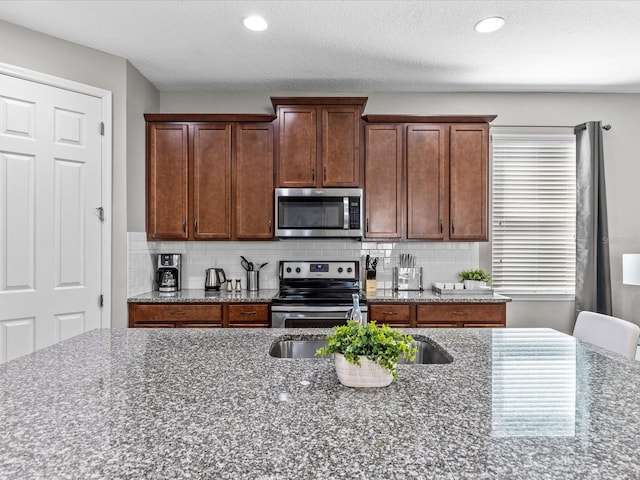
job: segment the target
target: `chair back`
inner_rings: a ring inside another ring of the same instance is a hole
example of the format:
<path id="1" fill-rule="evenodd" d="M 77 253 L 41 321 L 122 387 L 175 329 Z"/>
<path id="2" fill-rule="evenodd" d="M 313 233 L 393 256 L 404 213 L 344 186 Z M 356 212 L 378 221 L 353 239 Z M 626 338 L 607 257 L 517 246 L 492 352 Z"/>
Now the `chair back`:
<path id="1" fill-rule="evenodd" d="M 573 336 L 580 340 L 620 354 L 630 359 L 635 359 L 638 340 L 640 333 L 640 327 L 635 324 L 613 316 L 587 311 L 583 311 L 578 314 L 573 333 Z"/>

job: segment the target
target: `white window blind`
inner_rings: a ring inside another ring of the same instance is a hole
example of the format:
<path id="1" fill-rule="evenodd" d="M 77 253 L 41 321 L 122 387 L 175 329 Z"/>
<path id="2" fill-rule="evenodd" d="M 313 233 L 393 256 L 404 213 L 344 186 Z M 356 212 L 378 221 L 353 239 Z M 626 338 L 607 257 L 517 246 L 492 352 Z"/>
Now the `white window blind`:
<path id="1" fill-rule="evenodd" d="M 535 134 L 529 128 L 527 133 L 516 133 L 512 129 L 502 128 L 492 131 L 492 279 L 493 287 L 505 293 L 542 294 L 573 294 L 575 290 L 576 181 L 575 135 L 571 132 Z"/>

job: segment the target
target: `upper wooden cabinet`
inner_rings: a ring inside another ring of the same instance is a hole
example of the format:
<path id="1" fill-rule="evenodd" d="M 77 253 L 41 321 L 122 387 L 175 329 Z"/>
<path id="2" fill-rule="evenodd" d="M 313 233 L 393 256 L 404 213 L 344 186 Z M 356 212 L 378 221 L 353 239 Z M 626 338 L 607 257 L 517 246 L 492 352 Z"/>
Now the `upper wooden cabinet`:
<path id="1" fill-rule="evenodd" d="M 450 125 L 450 171 L 449 175 L 450 183 L 449 203 L 450 209 L 449 236 L 450 240 L 488 240 L 488 153 L 489 137 L 487 124 Z"/>
<path id="2" fill-rule="evenodd" d="M 365 236 L 369 238 L 400 238 L 430 240 L 479 241 L 488 240 L 488 123 L 496 116 L 461 116 L 427 117 L 378 115 L 364 116 L 368 123 L 365 127 L 365 140 L 366 202 L 368 229 Z M 384 218 L 388 218 L 392 210 L 402 217 L 403 227 L 401 231 L 392 231 L 388 228 L 371 228 Z M 387 142 L 370 140 L 374 132 L 396 131 L 396 140 L 403 144 L 391 151 Z M 403 192 L 395 204 L 389 195 L 385 202 L 371 201 L 372 196 L 390 189 Z M 397 165 L 401 162 L 402 173 L 400 183 L 397 175 L 389 176 L 389 164 Z M 402 151 L 402 157 L 398 158 L 398 151 Z"/>
<path id="3" fill-rule="evenodd" d="M 360 145 L 362 125 L 361 117 L 367 98 L 363 97 L 271 97 L 278 120 L 277 186 L 298 188 L 311 187 L 358 187 L 361 183 L 361 161 Z"/>
<path id="4" fill-rule="evenodd" d="M 165 239 L 170 240 L 183 240 L 188 238 L 187 221 L 189 215 L 188 200 L 188 162 L 189 125 L 182 123 L 147 123 L 146 139 L 147 162 L 146 166 L 147 206 L 147 236 L 149 240 Z"/>
<path id="5" fill-rule="evenodd" d="M 152 240 L 200 240 L 267 239 L 273 238 L 273 148 L 274 138 L 272 122 L 274 116 L 262 115 L 210 115 L 146 114 L 147 126 L 147 239 Z"/>
<path id="6" fill-rule="evenodd" d="M 373 238 L 398 239 L 402 237 L 404 204 L 403 200 L 403 128 L 399 125 L 374 124 L 365 126 L 365 150 L 366 154 L 365 173 L 365 220 L 364 229 L 366 238 Z"/>

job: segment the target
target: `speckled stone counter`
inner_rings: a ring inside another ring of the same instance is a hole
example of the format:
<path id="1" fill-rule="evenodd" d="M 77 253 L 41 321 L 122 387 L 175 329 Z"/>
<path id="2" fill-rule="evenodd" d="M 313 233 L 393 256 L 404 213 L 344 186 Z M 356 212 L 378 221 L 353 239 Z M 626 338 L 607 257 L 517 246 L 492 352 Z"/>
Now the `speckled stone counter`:
<path id="1" fill-rule="evenodd" d="M 229 292 L 225 290 L 219 291 L 207 291 L 203 289 L 185 289 L 178 292 L 172 292 L 168 293 L 155 291 L 128 298 L 128 303 L 210 303 L 253 302 L 271 302 L 272 298 L 279 293 L 277 289 L 262 289 L 258 291 L 252 291 L 242 290 Z"/>
<path id="2" fill-rule="evenodd" d="M 512 300 L 508 297 L 496 294 L 489 295 L 473 294 L 449 295 L 445 294 L 441 295 L 435 293 L 430 290 L 418 291 L 377 290 L 376 292 L 366 292 L 367 300 L 373 302 L 399 302 L 422 303 L 506 303 Z"/>
<path id="3" fill-rule="evenodd" d="M 254 292 L 243 290 L 230 292 L 224 291 L 206 291 L 202 289 L 191 289 L 172 293 L 150 292 L 128 298 L 128 303 L 193 303 L 248 302 L 270 302 L 278 293 L 278 289 L 265 289 Z M 407 291 L 379 290 L 374 293 L 366 293 L 367 300 L 378 302 L 401 302 L 424 303 L 502 303 L 511 302 L 510 298 L 496 294 L 492 295 L 471 295 L 467 296 L 461 295 L 449 296 L 436 294 L 431 291 Z"/>
<path id="4" fill-rule="evenodd" d="M 270 344 L 280 335 L 325 334 L 327 330 L 225 329 L 126 329 L 92 331 L 0 366 L 0 478 L 15 479 L 368 479 L 640 479 L 640 364 L 578 344 L 573 338 L 549 329 L 456 329 L 408 330 L 415 336 L 427 336 L 446 349 L 454 360 L 450 364 L 398 366 L 399 379 L 383 389 L 349 389 L 338 383 L 332 359 L 279 359 L 268 356 Z"/>

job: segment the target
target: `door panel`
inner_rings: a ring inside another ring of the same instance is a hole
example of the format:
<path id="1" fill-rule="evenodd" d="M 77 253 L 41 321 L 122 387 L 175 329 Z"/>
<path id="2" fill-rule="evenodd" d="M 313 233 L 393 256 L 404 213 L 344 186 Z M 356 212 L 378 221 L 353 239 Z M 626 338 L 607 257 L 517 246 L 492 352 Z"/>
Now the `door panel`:
<path id="1" fill-rule="evenodd" d="M 274 193 L 273 182 L 273 126 L 269 124 L 249 125 L 240 124 L 237 128 L 236 142 L 235 187 L 236 239 L 273 239 Z"/>
<path id="2" fill-rule="evenodd" d="M 231 239 L 231 216 L 230 212 L 231 190 L 231 124 L 213 125 L 195 124 L 194 129 L 194 157 L 193 161 L 194 209 L 194 239 Z"/>
<path id="3" fill-rule="evenodd" d="M 100 134 L 102 103 L 99 98 L 0 74 L 0 198 L 7 199 L 0 206 L 0 361 L 7 361 L 102 325 L 99 298 L 101 293 L 102 225 L 96 209 L 102 206 L 102 138 Z"/>
<path id="4" fill-rule="evenodd" d="M 367 125 L 365 129 L 366 157 L 365 178 L 366 214 L 365 237 L 370 238 L 402 238 L 402 214 L 403 210 L 402 191 L 403 156 L 402 151 L 402 127 L 397 125 Z"/>
<path id="5" fill-rule="evenodd" d="M 360 126 L 360 107 L 328 107 L 322 109 L 322 185 L 326 187 L 358 187 L 360 182 L 360 159 L 359 148 Z"/>

